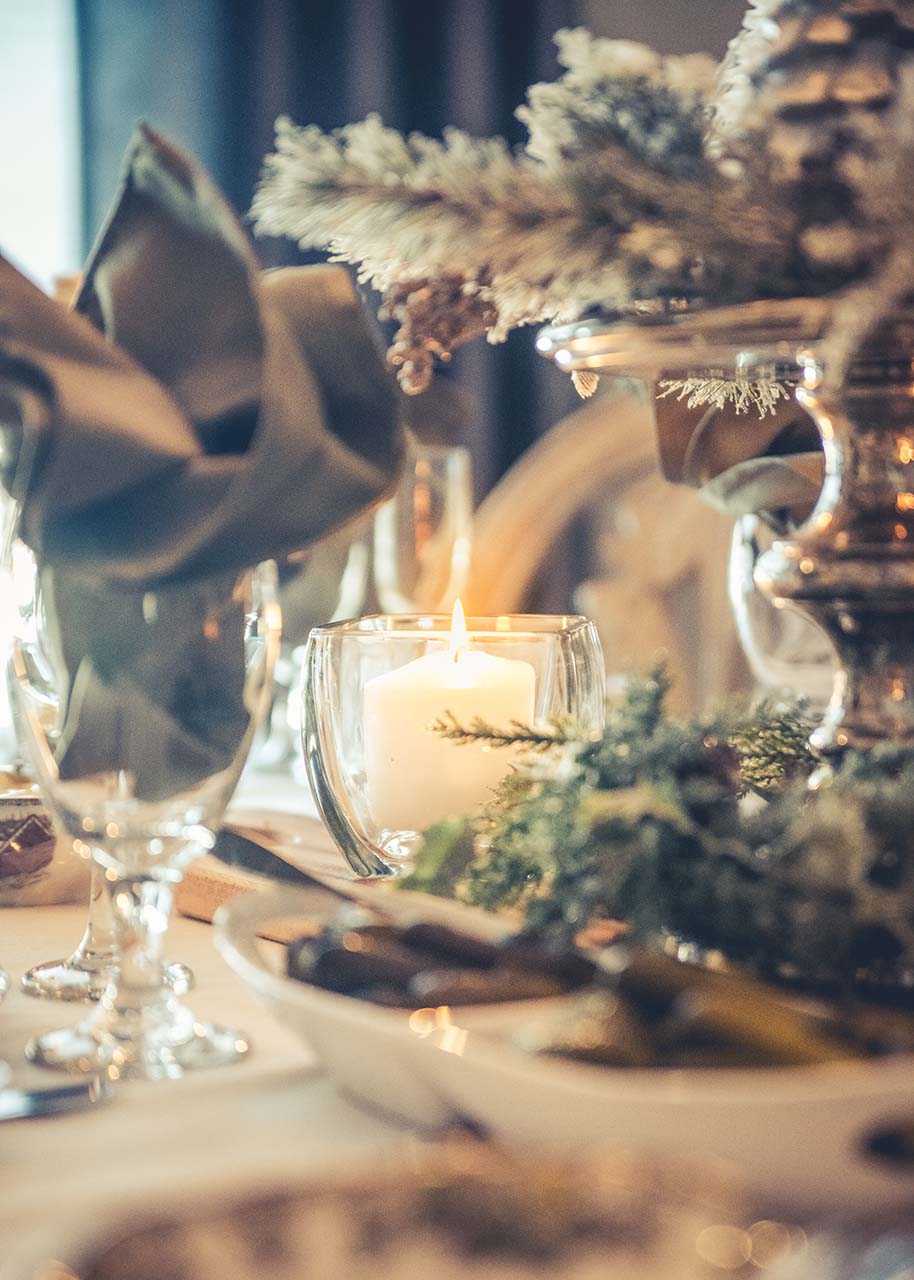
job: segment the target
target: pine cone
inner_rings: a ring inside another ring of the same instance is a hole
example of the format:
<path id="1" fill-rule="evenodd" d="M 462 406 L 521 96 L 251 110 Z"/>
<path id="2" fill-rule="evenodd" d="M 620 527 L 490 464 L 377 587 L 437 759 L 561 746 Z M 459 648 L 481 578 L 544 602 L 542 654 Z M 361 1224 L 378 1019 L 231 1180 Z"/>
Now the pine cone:
<path id="1" fill-rule="evenodd" d="M 389 363 L 399 370 L 397 376 L 404 391 L 412 396 L 427 389 L 432 376 L 436 359 L 448 362 L 454 347 L 481 335 L 495 322 L 495 312 L 490 304 L 467 292 L 462 277 L 443 277 L 438 280 L 416 280 L 400 282 L 386 291 L 379 316 L 400 324 L 388 353 Z"/>
<path id="2" fill-rule="evenodd" d="M 713 128 L 712 143 L 717 152 L 765 175 L 775 198 L 797 216 L 797 279 L 817 292 L 855 280 L 881 259 L 888 245 L 894 208 L 892 170 L 909 144 L 910 112 L 899 108 L 902 70 L 914 67 L 914 0 L 756 0 L 723 65 Z"/>

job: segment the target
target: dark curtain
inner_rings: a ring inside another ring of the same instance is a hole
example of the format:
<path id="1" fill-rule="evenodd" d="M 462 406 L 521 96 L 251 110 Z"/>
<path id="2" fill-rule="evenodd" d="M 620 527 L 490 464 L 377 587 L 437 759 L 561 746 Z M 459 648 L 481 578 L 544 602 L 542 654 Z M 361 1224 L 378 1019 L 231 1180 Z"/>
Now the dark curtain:
<path id="1" fill-rule="evenodd" d="M 559 27 L 583 23 L 599 33 L 646 40 L 669 52 L 708 47 L 717 54 L 738 24 L 743 5 L 736 0 L 77 0 L 84 155 L 84 224 L 91 234 L 98 227 L 116 187 L 120 157 L 136 120 L 143 117 L 196 153 L 241 213 L 248 210 L 263 157 L 272 147 L 274 119 L 281 114 L 330 129 L 375 111 L 396 128 L 436 134 L 449 122 L 478 135 L 500 134 L 517 143 L 524 133 L 512 114 L 530 83 L 557 75 L 552 35 Z M 482 496 L 531 441 L 578 402 L 565 376 L 535 355 L 530 331 L 520 331 L 498 348 L 480 342 L 458 353 L 451 374 L 468 393 L 468 410 L 461 434 L 473 453 L 478 495 Z M 258 242 L 265 266 L 304 261 L 292 244 L 276 241 Z"/>

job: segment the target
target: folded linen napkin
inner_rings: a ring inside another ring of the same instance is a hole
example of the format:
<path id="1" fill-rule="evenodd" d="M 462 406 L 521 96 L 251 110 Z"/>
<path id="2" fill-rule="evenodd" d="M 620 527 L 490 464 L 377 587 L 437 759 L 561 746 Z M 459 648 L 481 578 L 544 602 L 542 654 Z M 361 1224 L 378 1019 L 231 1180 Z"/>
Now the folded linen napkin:
<path id="1" fill-rule="evenodd" d="M 114 770 L 131 774 L 136 797 L 153 798 L 175 792 L 228 762 L 246 713 L 241 697 L 244 655 L 239 643 L 206 647 L 180 619 L 192 619 L 221 590 L 231 611 L 229 583 L 245 567 L 304 548 L 385 495 L 395 481 L 403 450 L 397 398 L 352 285 L 342 267 L 293 268 L 260 275 L 245 231 L 199 165 L 148 127 L 141 127 L 128 150 L 121 191 L 87 266 L 74 313 L 64 311 L 0 258 L 0 472 L 21 505 L 20 533 L 36 552 L 67 684 L 57 755 L 61 778 Z M 195 692 L 173 677 L 178 669 L 198 672 Z"/>
<path id="2" fill-rule="evenodd" d="M 802 523 L 815 505 L 824 479 L 824 459 L 818 432 L 811 418 L 790 401 L 779 405 L 763 420 L 716 408 L 698 412 L 678 401 L 666 399 L 655 402 L 655 419 L 659 459 L 665 478 L 697 488 L 711 504 L 736 517 L 751 513 L 760 514 L 780 534 Z"/>

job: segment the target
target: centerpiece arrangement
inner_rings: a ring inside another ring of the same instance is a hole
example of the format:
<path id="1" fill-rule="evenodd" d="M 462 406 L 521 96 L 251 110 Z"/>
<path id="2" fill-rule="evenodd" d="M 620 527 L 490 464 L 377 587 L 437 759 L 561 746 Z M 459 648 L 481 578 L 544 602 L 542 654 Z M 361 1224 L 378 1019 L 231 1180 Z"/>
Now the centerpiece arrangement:
<path id="1" fill-rule="evenodd" d="M 376 115 L 331 134 L 279 119 L 276 153 L 269 158 L 253 211 L 260 231 L 291 236 L 306 248 L 329 248 L 336 258 L 358 264 L 361 277 L 383 295 L 385 312 L 401 325 L 389 355 L 407 391 L 424 389 L 435 358 L 446 358 L 455 345 L 484 332 L 496 343 L 518 325 L 572 320 L 594 311 L 609 317 L 654 315 L 766 299 L 829 297 L 830 369 L 833 378 L 882 315 L 914 285 L 911 224 L 901 181 L 912 163 L 910 34 L 914 12 L 906 0 L 754 0 L 721 67 L 705 56 L 665 57 L 632 42 L 594 39 L 581 28 L 557 33 L 558 57 L 566 72 L 557 82 L 534 85 L 517 113 L 529 131 L 528 144 L 515 154 L 499 139 L 479 140 L 452 129 L 439 141 L 386 129 Z M 744 389 L 717 378 L 713 395 L 742 401 Z M 584 393 L 594 389 L 591 377 L 575 378 Z"/>
<path id="2" fill-rule="evenodd" d="M 568 929 L 596 913 L 624 917 L 641 933 L 665 931 L 782 973 L 794 968 L 811 978 L 905 981 L 912 972 L 907 793 L 914 725 L 914 460 L 909 297 L 914 286 L 914 223 L 907 195 L 914 169 L 914 5 L 911 0 L 753 0 L 721 66 L 703 56 L 663 57 L 642 46 L 565 30 L 556 37 L 563 74 L 555 83 L 534 85 L 518 114 L 530 133 L 520 150 L 451 130 L 439 141 L 387 130 L 375 116 L 330 134 L 282 120 L 253 210 L 259 229 L 329 250 L 382 294 L 382 314 L 400 325 L 388 354 L 406 391 L 417 394 L 458 343 L 484 333 L 494 342 L 518 325 L 547 322 L 537 346 L 571 374 L 582 395 L 594 392 L 600 371 L 642 375 L 665 394 L 732 415 L 732 430 L 752 433 L 739 414 L 779 415 L 795 391 L 821 431 L 826 483 L 807 523 L 779 539 L 757 567 L 756 580 L 778 603 L 795 602 L 828 632 L 840 656 L 832 702 L 818 728 L 795 707 L 743 726 L 723 720 L 683 726 L 664 716 L 659 678 L 637 687 L 597 742 L 529 726 L 441 723 L 444 737 L 543 750 L 536 768 L 516 769 L 488 814 L 429 836 L 411 883 L 494 907 L 523 904 L 530 926 Z M 747 807 L 743 794 L 762 789 L 767 798 Z M 769 431 L 758 452 L 777 449 Z"/>
<path id="3" fill-rule="evenodd" d="M 358 264 L 361 278 L 382 292 L 384 313 L 401 324 L 389 354 L 409 392 L 425 387 L 433 364 L 460 342 L 484 332 L 495 342 L 516 325 L 550 321 L 539 347 L 571 372 L 583 393 L 593 392 L 599 369 L 643 375 L 698 404 L 777 412 L 792 382 L 822 433 L 827 477 L 817 509 L 799 536 L 774 548 L 759 572 L 759 584 L 778 599 L 794 601 L 829 633 L 841 658 L 832 704 L 815 744 L 829 756 L 891 736 L 914 736 L 914 544 L 910 375 L 911 327 L 902 306 L 914 283 L 914 223 L 906 199 L 912 173 L 913 7 L 908 0 L 755 0 L 720 68 L 704 57 L 663 58 L 641 45 L 593 39 L 583 30 L 561 32 L 557 38 L 564 74 L 556 83 L 533 86 L 519 112 L 530 138 L 520 151 L 450 130 L 441 142 L 388 130 L 374 117 L 330 135 L 283 120 L 253 209 L 259 226 Z"/>

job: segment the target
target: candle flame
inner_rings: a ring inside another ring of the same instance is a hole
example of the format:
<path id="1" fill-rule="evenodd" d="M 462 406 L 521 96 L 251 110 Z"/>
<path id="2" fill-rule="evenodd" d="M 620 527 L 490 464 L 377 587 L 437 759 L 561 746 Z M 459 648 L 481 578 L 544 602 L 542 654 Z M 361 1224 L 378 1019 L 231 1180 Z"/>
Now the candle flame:
<path id="1" fill-rule="evenodd" d="M 455 600 L 452 613 L 452 621 L 450 635 L 450 655 L 453 661 L 457 663 L 460 653 L 466 648 L 468 636 L 464 611 L 460 597 Z"/>

